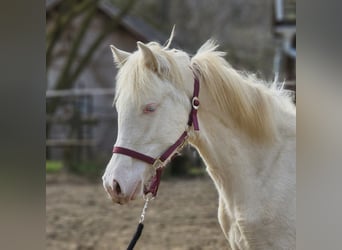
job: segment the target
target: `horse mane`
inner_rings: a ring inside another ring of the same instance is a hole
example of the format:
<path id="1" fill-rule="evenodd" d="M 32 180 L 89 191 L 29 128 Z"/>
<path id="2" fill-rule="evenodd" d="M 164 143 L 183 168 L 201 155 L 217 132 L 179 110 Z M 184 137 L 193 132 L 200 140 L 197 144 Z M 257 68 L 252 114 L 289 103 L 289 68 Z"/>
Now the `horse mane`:
<path id="1" fill-rule="evenodd" d="M 196 76 L 200 79 L 201 83 L 206 85 L 209 92 L 216 102 L 221 112 L 225 113 L 228 112 L 236 126 L 248 134 L 252 138 L 258 140 L 269 141 L 274 139 L 275 131 L 275 127 L 272 107 L 271 102 L 273 101 L 277 102 L 276 98 L 287 98 L 280 95 L 281 91 L 274 91 L 274 89 L 267 87 L 265 83 L 257 79 L 251 74 L 241 73 L 233 69 L 230 65 L 223 57 L 226 53 L 219 51 L 215 51 L 218 46 L 213 40 L 209 40 L 203 44 L 191 61 L 191 65 Z M 289 102 L 287 99 L 285 102 Z"/>
<path id="2" fill-rule="evenodd" d="M 293 106 L 289 98 L 282 95 L 282 91 L 271 88 L 251 74 L 238 72 L 224 59 L 225 53 L 215 49 L 219 46 L 212 40 L 208 40 L 197 52 L 191 59 L 191 67 L 194 73 L 199 79 L 201 83 L 206 85 L 210 95 L 215 99 L 219 109 L 222 113 L 228 113 L 232 119 L 235 126 L 243 131 L 253 139 L 267 141 L 273 141 L 275 134 L 274 114 L 277 112 L 275 106 L 284 106 L 290 110 L 294 110 Z M 128 59 L 118 73 L 117 77 L 116 94 L 114 101 L 115 103 L 120 95 L 129 99 L 140 105 L 140 98 L 146 94 L 157 93 L 159 89 L 168 87 L 172 91 L 176 88 L 185 88 L 183 77 L 180 73 L 177 63 L 169 52 L 169 42 L 165 47 L 155 42 L 150 42 L 147 45 L 153 52 L 159 64 L 159 71 L 163 73 L 158 75 L 150 70 L 146 70 L 146 65 L 143 64 L 143 55 L 139 50 L 133 53 Z M 163 84 L 160 78 L 168 80 L 171 84 Z M 272 102 L 284 104 L 282 105 L 272 105 Z M 161 84 L 159 87 L 154 84 Z M 121 95 L 122 91 L 126 92 Z"/>

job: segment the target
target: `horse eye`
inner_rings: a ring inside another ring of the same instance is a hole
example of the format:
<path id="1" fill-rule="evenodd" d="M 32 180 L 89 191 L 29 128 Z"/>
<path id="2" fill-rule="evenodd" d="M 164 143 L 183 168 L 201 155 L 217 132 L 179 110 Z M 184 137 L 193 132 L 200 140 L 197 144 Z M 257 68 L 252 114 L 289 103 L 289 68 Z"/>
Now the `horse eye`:
<path id="1" fill-rule="evenodd" d="M 147 104 L 144 108 L 143 112 L 146 113 L 151 113 L 155 111 L 157 107 L 157 104 L 153 103 L 149 104 Z"/>

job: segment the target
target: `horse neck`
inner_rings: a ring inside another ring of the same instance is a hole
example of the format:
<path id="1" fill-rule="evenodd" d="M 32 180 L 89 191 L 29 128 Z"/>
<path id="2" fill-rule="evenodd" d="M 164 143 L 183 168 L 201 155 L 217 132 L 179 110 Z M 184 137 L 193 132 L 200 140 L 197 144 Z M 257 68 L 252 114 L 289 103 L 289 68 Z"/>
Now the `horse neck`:
<path id="1" fill-rule="evenodd" d="M 259 178 L 258 173 L 264 172 L 264 168 L 267 168 L 274 159 L 274 155 L 280 150 L 281 146 L 279 142 L 284 140 L 283 136 L 288 136 L 289 133 L 280 133 L 280 130 L 276 130 L 275 141 L 271 143 L 256 142 L 234 125 L 228 113 L 220 111 L 215 102 L 214 98 L 208 95 L 207 86 L 201 83 L 200 99 L 201 105 L 198 114 L 200 128 L 200 132 L 194 132 L 190 138 L 190 143 L 198 150 L 206 165 L 209 174 L 213 180 L 219 192 L 220 198 L 224 199 L 227 206 L 226 208 L 232 216 L 236 207 L 242 208 L 250 206 L 251 199 L 258 199 L 258 192 L 253 184 Z M 286 131 L 292 130 L 291 126 L 286 126 Z"/>

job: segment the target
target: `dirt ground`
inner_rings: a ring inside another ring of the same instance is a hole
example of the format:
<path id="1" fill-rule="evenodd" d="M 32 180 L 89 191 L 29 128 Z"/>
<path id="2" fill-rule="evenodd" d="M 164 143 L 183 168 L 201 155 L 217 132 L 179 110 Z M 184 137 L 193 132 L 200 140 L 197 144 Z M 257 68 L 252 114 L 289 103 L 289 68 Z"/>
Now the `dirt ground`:
<path id="1" fill-rule="evenodd" d="M 101 183 L 93 183 L 74 177 L 58 177 L 51 175 L 47 176 L 46 195 L 46 242 L 48 250 L 90 250 L 94 249 L 119 250 L 126 248 L 135 231 L 143 205 L 143 200 L 139 199 L 128 205 L 113 204 L 107 197 Z M 174 250 L 221 249 L 227 249 L 226 242 L 217 220 L 217 193 L 211 180 L 207 177 L 205 178 L 185 180 L 176 179 L 162 180 L 158 193 L 157 199 L 151 202 L 148 208 L 144 223 L 145 227 L 141 237 L 136 246 L 136 250 L 170 249 Z"/>

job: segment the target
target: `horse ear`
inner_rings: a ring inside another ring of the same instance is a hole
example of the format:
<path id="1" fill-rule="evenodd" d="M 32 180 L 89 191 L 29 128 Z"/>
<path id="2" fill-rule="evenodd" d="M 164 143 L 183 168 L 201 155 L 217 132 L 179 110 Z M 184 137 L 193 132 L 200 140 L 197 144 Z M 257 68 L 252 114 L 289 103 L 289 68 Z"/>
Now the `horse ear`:
<path id="1" fill-rule="evenodd" d="M 112 45 L 110 45 L 111 50 L 113 54 L 115 64 L 116 64 L 118 68 L 122 67 L 126 61 L 127 59 L 131 54 L 132 53 L 126 52 L 124 51 L 119 49 Z"/>
<path id="2" fill-rule="evenodd" d="M 143 42 L 138 41 L 137 44 L 138 48 L 143 54 L 143 59 L 146 66 L 150 69 L 155 72 L 158 72 L 158 62 L 156 57 L 153 53 L 149 47 L 142 43 Z"/>

